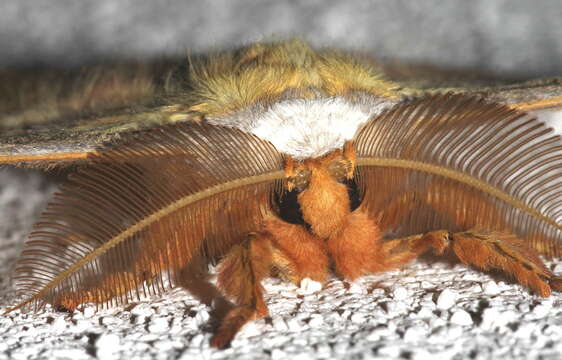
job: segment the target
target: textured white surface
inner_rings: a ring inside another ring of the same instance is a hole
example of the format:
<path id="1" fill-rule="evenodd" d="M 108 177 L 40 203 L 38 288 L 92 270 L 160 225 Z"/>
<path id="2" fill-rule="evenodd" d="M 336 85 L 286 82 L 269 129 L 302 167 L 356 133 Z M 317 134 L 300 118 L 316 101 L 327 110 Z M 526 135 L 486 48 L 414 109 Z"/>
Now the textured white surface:
<path id="1" fill-rule="evenodd" d="M 299 287 L 274 279 L 265 281 L 270 316 L 245 326 L 230 347 L 222 352 L 208 347 L 211 334 L 210 309 L 179 288 L 160 298 L 150 299 L 122 308 L 96 311 L 92 306 L 71 315 L 49 311 L 39 314 L 23 314 L 16 312 L 0 318 L 0 359 L 113 359 L 334 359 L 398 358 L 403 359 L 560 359 L 562 355 L 562 294 L 558 293 L 547 299 L 538 298 L 500 276 L 489 276 L 457 264 L 424 259 L 402 270 L 365 277 L 353 283 L 333 279 L 319 292 L 311 281 Z M 0 175 L 0 203 L 3 216 L 0 220 L 0 306 L 6 307 L 8 293 L 8 273 L 26 233 L 54 187 L 35 172 L 1 170 Z M 550 264 L 557 273 L 562 272 L 562 264 Z"/>

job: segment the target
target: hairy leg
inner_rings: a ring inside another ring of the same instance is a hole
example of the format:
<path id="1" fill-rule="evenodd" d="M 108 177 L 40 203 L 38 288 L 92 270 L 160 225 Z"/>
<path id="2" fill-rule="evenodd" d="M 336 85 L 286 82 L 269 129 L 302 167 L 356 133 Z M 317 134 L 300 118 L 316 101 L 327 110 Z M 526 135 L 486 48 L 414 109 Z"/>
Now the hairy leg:
<path id="1" fill-rule="evenodd" d="M 266 316 L 268 311 L 263 298 L 263 289 L 260 281 L 269 274 L 272 257 L 272 247 L 271 236 L 265 232 L 248 234 L 248 239 L 241 244 L 234 246 L 220 264 L 218 271 L 218 286 L 228 297 L 232 298 L 237 306 L 230 310 L 222 320 L 216 333 L 211 340 L 211 345 L 218 348 L 223 348 L 227 346 L 241 327 L 249 321 Z"/>
<path id="2" fill-rule="evenodd" d="M 537 252 L 529 243 L 512 235 L 508 225 L 491 201 L 477 192 L 471 192 L 449 183 L 436 182 L 431 184 L 424 193 L 406 191 L 395 197 L 375 218 L 383 231 L 400 225 L 401 221 L 419 206 L 427 206 L 454 224 L 456 228 L 473 229 L 506 229 L 499 231 L 476 230 L 452 233 L 442 230 L 382 242 L 381 249 L 384 254 L 379 271 L 399 267 L 432 248 L 436 253 L 442 253 L 446 248 L 450 248 L 462 262 L 486 270 L 496 269 L 504 272 L 542 296 L 548 296 L 552 289 L 558 290 L 562 288 L 562 279 L 553 275 L 544 265 Z M 465 206 L 465 211 L 458 211 L 458 204 L 445 200 L 451 197 L 447 193 L 463 193 L 462 199 Z M 431 196 L 437 193 L 441 196 Z"/>
<path id="3" fill-rule="evenodd" d="M 226 314 L 233 307 L 232 303 L 228 301 L 215 285 L 211 281 L 211 275 L 208 270 L 207 260 L 200 257 L 190 262 L 187 266 L 179 270 L 177 274 L 177 284 L 187 290 L 193 296 L 206 305 L 212 308 L 211 315 L 212 319 L 222 319 Z"/>
<path id="4" fill-rule="evenodd" d="M 397 239 L 383 241 L 381 245 L 381 250 L 384 255 L 384 259 L 381 264 L 382 270 L 388 270 L 398 268 L 406 264 L 430 250 L 439 255 L 443 254 L 445 250 L 449 245 L 449 232 L 442 230 L 438 230 L 423 234 L 419 234 Z"/>
<path id="5" fill-rule="evenodd" d="M 353 280 L 362 275 L 398 268 L 409 262 L 430 249 L 442 253 L 448 245 L 448 231 L 436 231 L 393 240 L 383 240 L 382 235 L 377 222 L 371 219 L 365 210 L 360 207 L 350 214 L 345 227 L 334 236 L 328 239 L 328 246 L 329 252 L 335 263 L 336 272 L 341 276 L 347 279 Z"/>
<path id="6" fill-rule="evenodd" d="M 455 233 L 451 235 L 451 246 L 454 252 L 463 263 L 487 270 L 495 269 L 500 270 L 513 277 L 521 284 L 529 288 L 542 297 L 548 297 L 551 293 L 551 288 L 557 291 L 562 291 L 562 279 L 548 270 L 535 250 L 528 246 L 525 241 L 511 234 L 473 230 L 464 232 Z"/>
<path id="7" fill-rule="evenodd" d="M 557 277 L 548 270 L 535 250 L 530 247 L 525 241 L 505 232 L 494 232 L 479 230 L 451 233 L 444 229 L 393 240 L 383 240 L 376 222 L 368 217 L 365 211 L 360 207 L 349 216 L 346 226 L 334 236 L 328 239 L 328 249 L 335 263 L 337 274 L 352 280 L 364 274 L 399 268 L 427 251 L 431 250 L 438 254 L 443 254 L 446 249 L 451 249 L 464 264 L 471 265 L 484 270 L 499 270 L 515 278 L 518 282 L 544 297 L 549 296 L 552 289 L 562 292 L 562 277 Z"/>
<path id="8" fill-rule="evenodd" d="M 499 270 L 514 278 L 521 284 L 531 289 L 541 296 L 546 297 L 550 295 L 552 289 L 562 292 L 562 278 L 556 276 L 548 270 L 536 252 L 522 240 L 508 233 L 490 232 L 480 230 L 452 233 L 441 230 L 385 242 L 382 247 L 386 260 L 384 264 L 390 268 L 400 266 L 429 250 L 433 250 L 436 254 L 441 254 L 449 247 L 464 264 L 474 266 L 485 271 L 492 270 Z"/>
<path id="9" fill-rule="evenodd" d="M 266 221 L 264 230 L 270 234 L 272 241 L 274 250 L 273 257 L 273 265 L 280 271 L 280 275 L 298 285 L 302 279 L 309 278 L 315 281 L 324 283 L 328 277 L 329 261 L 327 254 L 326 242 L 310 233 L 304 226 L 288 223 L 272 216 Z"/>
<path id="10" fill-rule="evenodd" d="M 367 213 L 360 207 L 353 212 L 347 217 L 347 221 L 341 230 L 332 236 L 327 241 L 328 251 L 334 262 L 336 273 L 344 278 L 352 280 L 360 276 L 370 273 L 385 270 L 379 267 L 384 260 L 385 254 L 381 251 L 380 246 L 381 233 L 376 223 L 368 217 Z"/>

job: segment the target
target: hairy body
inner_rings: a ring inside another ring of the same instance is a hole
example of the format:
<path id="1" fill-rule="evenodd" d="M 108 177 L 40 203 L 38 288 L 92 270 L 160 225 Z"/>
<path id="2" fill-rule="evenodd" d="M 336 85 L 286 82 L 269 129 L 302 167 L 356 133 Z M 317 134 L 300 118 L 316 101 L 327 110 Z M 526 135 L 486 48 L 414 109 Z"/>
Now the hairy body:
<path id="1" fill-rule="evenodd" d="M 482 229 L 456 233 L 443 230 L 437 230 L 404 238 L 388 240 L 383 239 L 383 232 L 376 217 L 360 206 L 352 212 L 347 188 L 342 180 L 354 178 L 355 154 L 352 143 L 347 143 L 344 150 L 337 150 L 319 158 L 306 160 L 295 165 L 290 157 L 286 163 L 285 169 L 289 189 L 295 189 L 294 178 L 300 178 L 300 190 L 297 198 L 306 226 L 288 223 L 273 215 L 266 219 L 260 231 L 248 238 L 242 250 L 226 257 L 219 267 L 219 287 L 229 296 L 236 299 L 239 306 L 231 311 L 225 318 L 211 342 L 213 346 L 222 348 L 229 344 L 233 337 L 246 322 L 268 315 L 262 293 L 261 280 L 270 275 L 272 268 L 281 269 L 280 275 L 298 285 L 305 277 L 324 284 L 332 270 L 340 277 L 352 281 L 363 275 L 381 272 L 401 267 L 420 255 L 430 250 L 437 254 L 443 254 L 449 247 L 463 263 L 487 270 L 502 270 L 543 297 L 548 297 L 553 289 L 562 292 L 562 280 L 547 269 L 536 252 L 523 241 L 506 232 L 490 232 Z"/>

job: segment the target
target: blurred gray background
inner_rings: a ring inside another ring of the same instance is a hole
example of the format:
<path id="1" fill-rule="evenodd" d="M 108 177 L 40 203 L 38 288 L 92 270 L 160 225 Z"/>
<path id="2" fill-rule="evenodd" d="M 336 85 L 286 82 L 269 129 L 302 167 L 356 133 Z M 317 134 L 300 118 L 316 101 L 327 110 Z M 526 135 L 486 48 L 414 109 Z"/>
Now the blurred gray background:
<path id="1" fill-rule="evenodd" d="M 234 46 L 265 38 L 299 35 L 317 45 L 365 50 L 383 59 L 399 59 L 411 62 L 437 65 L 453 69 L 468 68 L 505 77 L 524 78 L 562 74 L 562 2 L 558 0 L 463 0 L 445 1 L 317 0 L 295 1 L 263 0 L 221 0 L 199 1 L 164 0 L 139 1 L 127 0 L 97 0 L 91 1 L 59 0 L 42 1 L 22 0 L 3 0 L 0 4 L 0 66 L 51 64 L 65 65 L 99 61 L 108 58 L 139 58 L 178 54 L 183 55 L 187 50 L 200 51 Z"/>

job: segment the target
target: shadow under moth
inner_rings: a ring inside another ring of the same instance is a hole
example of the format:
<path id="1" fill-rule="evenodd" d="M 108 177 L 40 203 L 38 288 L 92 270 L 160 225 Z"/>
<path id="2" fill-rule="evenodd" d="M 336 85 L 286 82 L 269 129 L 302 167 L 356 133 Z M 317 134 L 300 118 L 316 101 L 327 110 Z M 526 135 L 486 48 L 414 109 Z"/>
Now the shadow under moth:
<path id="1" fill-rule="evenodd" d="M 8 311 L 23 309 L 41 310 L 48 304 L 57 309 L 71 311 L 88 302 L 103 306 L 118 306 L 180 286 L 212 293 L 207 267 L 216 263 L 218 290 L 235 304 L 224 314 L 211 341 L 214 347 L 226 347 L 245 323 L 268 315 L 260 280 L 275 275 L 297 284 L 306 279 L 324 283 L 330 275 L 353 280 L 363 275 L 399 268 L 424 253 L 453 254 L 463 263 L 487 271 L 500 271 L 544 298 L 562 289 L 562 278 L 552 273 L 540 257 L 559 258 L 562 254 L 562 140 L 528 112 L 562 107 L 560 79 L 507 84 L 435 81 L 407 78 L 411 72 L 361 56 L 328 49 L 315 50 L 298 40 L 280 42 L 254 44 L 240 49 L 192 58 L 178 63 L 140 64 L 71 72 L 0 72 L 1 115 L 0 163 L 45 168 L 68 168 L 71 175 L 42 214 L 15 264 L 14 278 L 18 298 Z"/>

